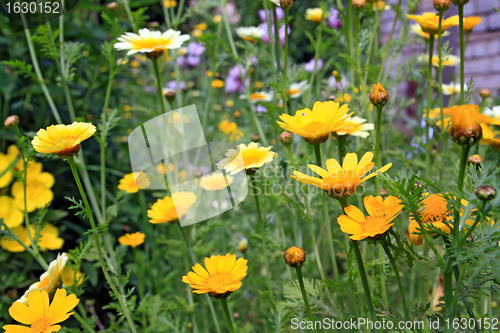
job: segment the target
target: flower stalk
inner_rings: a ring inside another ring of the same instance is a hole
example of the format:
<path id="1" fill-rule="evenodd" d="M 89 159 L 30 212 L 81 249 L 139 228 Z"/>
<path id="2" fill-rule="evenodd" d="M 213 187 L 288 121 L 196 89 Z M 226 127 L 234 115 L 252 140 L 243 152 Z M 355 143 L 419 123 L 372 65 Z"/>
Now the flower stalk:
<path id="1" fill-rule="evenodd" d="M 300 287 L 304 303 L 308 317 L 311 322 L 313 322 L 313 318 L 308 299 L 306 291 L 304 285 L 301 269 L 301 267 L 296 267 L 293 269 L 295 269 Z M 314 330 L 313 328 L 313 332 L 316 332 L 315 328 Z"/>
<path id="2" fill-rule="evenodd" d="M 465 82 L 464 75 L 465 55 L 465 42 L 464 38 L 465 38 L 463 21 L 464 17 L 464 3 L 458 5 L 459 24 L 460 44 L 460 101 L 461 105 L 465 104 Z"/>
<path id="3" fill-rule="evenodd" d="M 235 333 L 234 327 L 233 325 L 231 316 L 230 311 L 228 307 L 227 300 L 227 298 L 220 298 L 221 306 L 222 304 L 223 309 L 230 333 Z"/>
<path id="4" fill-rule="evenodd" d="M 426 173 L 426 178 L 429 179 L 431 170 L 431 164 L 430 162 L 432 146 L 430 138 L 430 123 L 429 121 L 430 111 L 432 104 L 431 98 L 432 94 L 432 62 L 434 46 L 434 34 L 430 32 L 429 37 L 429 56 L 427 76 L 427 97 L 426 120 L 425 128 L 426 140 L 426 166 L 427 164 Z"/>

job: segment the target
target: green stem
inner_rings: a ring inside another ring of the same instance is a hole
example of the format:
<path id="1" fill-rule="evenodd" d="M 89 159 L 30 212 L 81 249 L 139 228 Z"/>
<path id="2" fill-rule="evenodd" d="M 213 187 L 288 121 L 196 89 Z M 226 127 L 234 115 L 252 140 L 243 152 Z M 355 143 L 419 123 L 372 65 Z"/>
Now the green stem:
<path id="1" fill-rule="evenodd" d="M 136 329 L 129 312 L 128 308 L 126 304 L 124 295 L 119 292 L 116 287 L 107 269 L 104 259 L 103 251 L 101 247 L 100 239 L 100 235 L 97 230 L 92 211 L 89 204 L 88 200 L 79 177 L 77 169 L 73 157 L 69 157 L 68 161 L 76 183 L 79 191 L 84 203 L 85 207 L 86 214 L 90 222 L 93 234 L 93 237 L 100 265 L 106 280 L 112 290 L 122 309 L 123 314 L 125 317 L 132 332 L 136 333 Z"/>
<path id="2" fill-rule="evenodd" d="M 235 333 L 230 312 L 228 306 L 227 302 L 227 298 L 221 298 L 220 301 L 224 311 L 225 316 L 228 326 L 230 333 Z"/>
<path id="3" fill-rule="evenodd" d="M 106 206 L 106 151 L 107 142 L 106 144 L 107 136 L 107 114 L 111 92 L 112 84 L 113 80 L 113 76 L 111 73 L 108 80 L 104 104 L 104 109 L 102 115 L 102 128 L 100 140 L 100 167 L 101 197 L 101 209 L 104 222 L 107 218 L 106 215 L 107 211 Z M 112 70 L 110 67 L 110 74 Z"/>
<path id="4" fill-rule="evenodd" d="M 394 258 L 388 246 L 387 241 L 388 240 L 385 240 L 381 242 L 383 248 L 389 260 L 394 272 L 398 285 L 401 299 L 404 311 L 405 317 L 406 320 L 410 320 L 410 315 L 407 304 L 405 296 L 406 292 L 403 287 L 400 274 Z"/>
<path id="5" fill-rule="evenodd" d="M 284 88 L 283 101 L 284 113 L 291 113 L 291 109 L 287 111 L 288 105 L 287 101 L 288 99 L 288 89 L 289 91 L 287 78 L 288 72 L 288 51 L 289 53 L 288 44 L 288 33 L 289 13 L 289 9 L 287 9 L 283 12 L 285 12 L 284 22 L 285 26 L 285 35 L 284 56 L 283 79 Z M 278 39 L 279 41 L 279 36 Z"/>
<path id="6" fill-rule="evenodd" d="M 464 89 L 465 81 L 464 76 L 465 54 L 464 28 L 463 24 L 464 14 L 464 4 L 459 4 L 458 7 L 459 23 L 460 45 L 460 101 L 461 105 L 465 104 L 465 93 Z"/>
<path id="7" fill-rule="evenodd" d="M 329 215 L 327 199 L 327 193 L 321 193 L 322 198 L 323 212 L 323 216 L 324 222 L 326 229 L 326 236 L 330 254 L 333 272 L 334 272 L 334 276 L 335 282 L 340 282 L 339 274 L 337 265 L 336 258 L 333 241 L 333 236 L 332 232 L 330 219 Z M 316 164 L 320 167 L 322 166 L 321 151 L 320 144 L 315 144 L 314 148 L 316 159 Z"/>
<path id="8" fill-rule="evenodd" d="M 128 0 L 121 0 L 122 3 L 124 7 L 129 21 L 133 30 L 133 32 L 137 32 L 137 26 L 134 19 L 129 5 Z"/>
<path id="9" fill-rule="evenodd" d="M 440 115 L 441 123 L 441 150 L 440 167 L 439 186 L 441 186 L 442 182 L 444 166 L 446 148 L 447 144 L 446 130 L 444 126 L 444 102 L 442 86 L 443 84 L 443 77 L 442 54 L 442 21 L 444 13 L 443 10 L 439 12 L 438 37 L 438 51 L 439 63 L 438 67 L 439 93 Z"/>
<path id="10" fill-rule="evenodd" d="M 281 67 L 280 56 L 280 46 L 279 29 L 277 16 L 276 5 L 272 4 L 273 23 L 274 25 L 274 44 L 276 64 L 278 71 L 279 71 Z M 271 43 L 271 38 L 269 38 L 269 42 Z"/>
<path id="11" fill-rule="evenodd" d="M 377 169 L 381 168 L 380 148 L 381 136 L 381 127 L 383 106 L 381 105 L 377 107 L 376 132 L 375 145 L 375 162 Z M 376 192 L 377 196 L 379 196 L 381 192 L 380 183 L 380 179 L 377 174 L 375 178 L 376 182 Z"/>
<path id="12" fill-rule="evenodd" d="M 385 47 L 384 53 L 380 62 L 381 66 L 380 67 L 379 73 L 377 77 L 377 82 L 381 81 L 384 70 L 389 69 L 389 70 L 393 67 L 389 66 L 385 66 L 385 64 L 387 60 L 392 42 L 393 37 L 399 16 L 401 10 L 397 10 L 396 13 L 393 23 L 390 35 Z M 401 6 L 402 0 L 399 0 L 398 3 L 397 7 L 401 9 Z"/>
<path id="13" fill-rule="evenodd" d="M 297 267 L 293 268 L 295 269 L 300 287 L 303 299 L 305 305 L 309 320 L 313 323 L 313 318 L 308 299 L 304 285 L 301 269 L 301 267 Z M 314 330 L 313 328 L 313 332 L 316 332 L 315 328 Z"/>
<path id="14" fill-rule="evenodd" d="M 454 210 L 453 238 L 453 242 L 456 244 L 459 240 L 460 215 L 460 211 L 462 195 L 463 185 L 464 185 L 465 173 L 467 165 L 467 158 L 470 150 L 470 146 L 461 146 L 461 154 L 459 167 L 459 171 L 457 185 L 458 195 L 456 199 Z"/>
<path id="15" fill-rule="evenodd" d="M 360 250 L 358 241 L 351 241 L 351 244 L 354 251 L 358 268 L 364 291 L 365 296 L 369 310 L 372 321 L 378 321 L 373 304 L 370 291 L 367 277 L 363 261 Z"/>
<path id="16" fill-rule="evenodd" d="M 308 93 L 308 101 L 307 105 L 311 105 L 311 99 L 313 88 L 313 84 L 315 80 L 316 75 L 319 56 L 321 43 L 322 41 L 322 31 L 323 33 L 322 20 L 317 27 L 318 31 L 318 37 L 316 40 L 315 50 L 314 61 L 314 65 L 313 70 L 310 77 L 309 83 L 310 87 Z M 316 87 L 317 91 L 320 87 Z"/>
<path id="17" fill-rule="evenodd" d="M 162 111 L 162 114 L 166 114 L 167 110 L 165 98 L 163 95 L 163 90 L 162 92 L 163 86 L 161 76 L 159 61 L 160 60 L 157 59 L 153 60 L 154 68 L 157 81 L 157 93 L 160 100 L 160 107 Z M 177 86 L 177 95 L 181 94 L 181 92 L 178 85 Z"/>
<path id="18" fill-rule="evenodd" d="M 92 333 L 96 332 L 95 331 L 76 311 L 75 313 L 74 311 L 73 316 L 87 332 Z"/>
<path id="19" fill-rule="evenodd" d="M 346 147 L 347 139 L 347 135 L 338 135 L 337 138 L 339 153 L 339 163 L 342 164 L 343 159 L 346 154 Z"/>
<path id="20" fill-rule="evenodd" d="M 427 77 L 427 98 L 426 121 L 426 126 L 425 124 L 426 134 L 426 178 L 429 179 L 431 173 L 432 165 L 430 161 L 432 146 L 430 138 L 430 122 L 429 117 L 432 104 L 431 98 L 432 94 L 432 63 L 434 44 L 434 35 L 432 32 L 429 36 L 429 57 Z"/>

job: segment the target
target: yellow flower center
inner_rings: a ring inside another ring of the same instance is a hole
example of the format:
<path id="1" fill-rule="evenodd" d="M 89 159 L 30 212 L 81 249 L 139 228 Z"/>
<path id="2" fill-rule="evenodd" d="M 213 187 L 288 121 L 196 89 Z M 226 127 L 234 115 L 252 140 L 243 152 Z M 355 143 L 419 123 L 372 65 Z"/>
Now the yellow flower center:
<path id="1" fill-rule="evenodd" d="M 256 39 L 252 37 L 248 36 L 243 36 L 242 38 L 247 41 L 252 42 L 256 42 Z"/>
<path id="2" fill-rule="evenodd" d="M 300 89 L 296 89 L 290 88 L 288 92 L 290 94 L 288 95 L 293 95 L 299 93 L 300 91 Z"/>
<path id="3" fill-rule="evenodd" d="M 133 43 L 134 50 L 148 49 L 152 49 L 163 48 L 171 44 L 171 39 L 162 39 L 160 40 L 152 38 L 148 38 L 150 39 L 142 39 L 138 40 Z"/>
<path id="4" fill-rule="evenodd" d="M 425 204 L 425 209 L 423 210 L 421 219 L 423 223 L 430 223 L 438 221 L 444 221 L 449 217 L 450 213 L 447 209 L 447 204 L 446 200 L 442 197 L 434 194 L 430 196 L 423 200 L 424 206 Z"/>
<path id="5" fill-rule="evenodd" d="M 266 96 L 260 93 L 252 93 L 250 97 L 251 97 L 252 100 L 261 99 L 265 99 L 266 97 Z"/>
<path id="6" fill-rule="evenodd" d="M 226 273 L 222 274 L 218 273 L 219 274 L 212 275 L 207 278 L 206 284 L 206 288 L 210 291 L 215 291 L 225 287 L 231 284 L 232 280 L 230 275 Z"/>
<path id="7" fill-rule="evenodd" d="M 51 326 L 51 321 L 47 318 L 44 317 L 36 320 L 32 323 L 31 330 L 34 333 L 38 333 L 43 332 L 48 328 Z"/>
<path id="8" fill-rule="evenodd" d="M 305 131 L 315 133 L 321 129 L 324 128 L 325 124 L 320 122 L 311 122 L 307 124 L 303 127 L 304 132 Z"/>

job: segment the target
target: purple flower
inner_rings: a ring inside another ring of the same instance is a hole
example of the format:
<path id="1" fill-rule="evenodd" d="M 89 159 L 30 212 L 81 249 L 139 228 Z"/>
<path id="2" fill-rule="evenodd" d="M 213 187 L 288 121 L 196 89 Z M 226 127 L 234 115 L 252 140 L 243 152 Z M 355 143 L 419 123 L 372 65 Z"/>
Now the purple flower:
<path id="1" fill-rule="evenodd" d="M 177 59 L 177 63 L 179 67 L 183 67 L 185 65 L 186 61 L 186 57 L 184 56 L 178 56 Z"/>
<path id="2" fill-rule="evenodd" d="M 190 42 L 187 47 L 188 51 L 188 54 L 196 56 L 200 56 L 204 53 L 206 49 L 202 43 L 192 42 Z"/>
<path id="3" fill-rule="evenodd" d="M 254 107 L 254 111 L 258 113 L 259 114 L 268 112 L 268 109 L 263 106 L 259 104 L 256 104 Z"/>
<path id="4" fill-rule="evenodd" d="M 242 75 L 244 77 L 246 73 L 245 69 L 240 65 L 236 65 L 230 69 L 228 73 L 228 75 L 225 82 L 225 91 L 228 93 L 237 93 L 235 92 L 243 93 L 244 91 L 244 85 L 241 77 Z M 241 72 L 241 76 L 240 75 L 240 70 Z"/>
<path id="5" fill-rule="evenodd" d="M 175 80 L 171 80 L 173 81 L 168 82 L 167 87 L 169 89 L 177 91 L 177 82 Z M 179 86 L 181 90 L 185 88 L 186 87 L 186 83 L 182 81 L 180 81 Z"/>
<path id="6" fill-rule="evenodd" d="M 268 29 L 267 24 L 263 23 L 265 24 L 260 25 L 260 27 L 265 33 L 262 38 L 262 39 L 267 45 L 269 42 Z M 279 32 L 278 30 L 281 45 L 284 45 L 285 43 L 285 26 L 283 25 L 279 28 Z M 288 35 L 290 35 L 291 31 L 292 31 L 289 25 L 288 28 Z M 271 27 L 271 28 L 273 36 L 274 36 L 274 26 Z M 273 37 L 273 41 L 274 43 L 274 39 Z"/>
<path id="7" fill-rule="evenodd" d="M 334 28 L 338 28 L 342 27 L 342 23 L 339 17 L 339 11 L 332 7 L 330 10 L 330 14 L 327 19 L 327 22 L 330 27 Z"/>
<path id="8" fill-rule="evenodd" d="M 305 66 L 305 70 L 310 73 L 314 71 L 315 67 L 315 60 L 313 57 Z M 318 58 L 317 60 L 316 67 L 316 71 L 320 71 L 321 70 L 323 66 L 323 62 L 322 59 Z"/>
<path id="9" fill-rule="evenodd" d="M 198 66 L 199 65 L 201 61 L 201 57 L 197 55 L 193 55 L 189 54 L 187 57 L 187 62 L 189 66 L 194 67 Z"/>
<path id="10" fill-rule="evenodd" d="M 280 21 L 284 19 L 284 11 L 282 8 L 278 7 L 276 9 L 277 16 L 277 20 Z M 264 9 L 260 9 L 258 12 L 261 22 L 266 22 L 267 20 L 266 16 L 266 12 Z M 273 20 L 273 14 L 271 10 L 268 10 L 268 14 L 267 14 L 269 17 L 271 22 L 275 22 Z"/>

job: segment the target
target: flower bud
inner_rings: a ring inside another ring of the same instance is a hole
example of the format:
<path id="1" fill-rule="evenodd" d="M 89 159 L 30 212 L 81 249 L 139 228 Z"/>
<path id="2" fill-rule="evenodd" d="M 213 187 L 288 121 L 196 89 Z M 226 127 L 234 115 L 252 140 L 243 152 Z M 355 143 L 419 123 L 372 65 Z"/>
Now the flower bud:
<path id="1" fill-rule="evenodd" d="M 4 125 L 9 128 L 13 128 L 17 127 L 19 123 L 19 119 L 17 115 L 11 115 L 6 118 L 4 122 Z"/>
<path id="2" fill-rule="evenodd" d="M 169 91 L 165 93 L 165 98 L 166 96 L 167 101 L 172 102 L 175 100 L 176 96 L 176 91 L 172 90 Z"/>
<path id="3" fill-rule="evenodd" d="M 482 129 L 478 121 L 478 115 L 479 107 L 476 105 L 468 105 L 454 106 L 450 108 L 451 116 L 451 136 L 454 142 L 462 146 L 472 146 L 478 142 L 482 137 Z"/>
<path id="4" fill-rule="evenodd" d="M 342 77 L 341 74 L 337 73 L 339 72 L 335 70 L 333 72 L 332 70 L 332 75 L 333 75 L 337 83 L 341 82 L 342 81 Z"/>
<path id="5" fill-rule="evenodd" d="M 241 237 L 241 238 L 238 243 L 238 249 L 242 252 L 246 252 L 246 251 L 248 247 L 248 239 L 245 237 Z"/>
<path id="6" fill-rule="evenodd" d="M 485 201 L 489 201 L 495 198 L 497 191 L 493 186 L 487 185 L 482 185 L 477 187 L 476 192 L 476 196 L 481 200 Z"/>
<path id="7" fill-rule="evenodd" d="M 116 2 L 111 2 L 106 5 L 106 6 L 108 10 L 114 11 L 118 9 L 119 7 L 118 3 Z"/>
<path id="8" fill-rule="evenodd" d="M 152 22 L 148 22 L 147 25 L 149 29 L 158 28 L 160 25 L 158 21 L 150 21 Z"/>
<path id="9" fill-rule="evenodd" d="M 462 5 L 464 5 L 468 3 L 470 1 L 468 0 L 451 0 L 452 3 L 457 6 Z"/>
<path id="10" fill-rule="evenodd" d="M 468 163 L 470 166 L 474 166 L 477 169 L 479 169 L 484 162 L 485 161 L 480 155 L 476 154 L 468 157 Z"/>
<path id="11" fill-rule="evenodd" d="M 292 8 L 293 4 L 293 0 L 280 0 L 280 5 L 284 10 L 288 10 Z"/>
<path id="12" fill-rule="evenodd" d="M 302 266 L 302 265 L 305 261 L 306 257 L 304 250 L 298 247 L 293 246 L 286 250 L 284 254 L 284 259 L 287 264 L 292 267 L 296 268 Z"/>
<path id="13" fill-rule="evenodd" d="M 438 12 L 444 12 L 448 10 L 451 6 L 451 1 L 449 0 L 435 0 L 433 1 L 434 7 Z"/>
<path id="14" fill-rule="evenodd" d="M 366 0 L 352 0 L 352 6 L 355 10 L 359 11 L 363 11 L 366 6 Z"/>
<path id="15" fill-rule="evenodd" d="M 260 135 L 256 134 L 253 134 L 251 137 L 251 141 L 256 143 L 260 142 L 261 138 Z"/>
<path id="16" fill-rule="evenodd" d="M 486 88 L 479 90 L 479 95 L 484 99 L 485 99 L 491 96 L 492 94 L 491 90 Z"/>
<path id="17" fill-rule="evenodd" d="M 151 52 L 147 52 L 146 55 L 149 59 L 153 60 L 157 60 L 159 58 L 163 55 L 163 50 L 161 49 L 157 50 L 155 50 Z"/>
<path id="18" fill-rule="evenodd" d="M 279 139 L 282 144 L 286 146 L 291 144 L 293 141 L 293 134 L 287 131 L 285 131 L 280 134 Z"/>
<path id="19" fill-rule="evenodd" d="M 368 95 L 369 98 L 371 103 L 376 106 L 382 106 L 386 104 L 389 98 L 388 92 L 387 92 L 380 83 L 374 84 L 374 88 Z"/>

